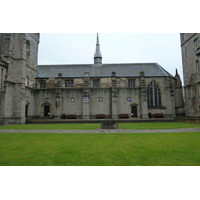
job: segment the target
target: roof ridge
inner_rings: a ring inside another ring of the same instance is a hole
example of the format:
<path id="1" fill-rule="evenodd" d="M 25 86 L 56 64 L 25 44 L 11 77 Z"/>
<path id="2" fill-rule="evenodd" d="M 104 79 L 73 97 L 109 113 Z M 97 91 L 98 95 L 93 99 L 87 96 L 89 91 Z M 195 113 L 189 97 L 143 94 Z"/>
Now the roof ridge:
<path id="1" fill-rule="evenodd" d="M 161 66 L 157 63 L 155 62 L 151 62 L 147 63 L 105 63 L 100 65 L 125 65 L 123 64 L 132 65 L 143 65 L 146 64 L 144 65 L 149 64 L 153 64 Z M 95 65 L 93 64 L 89 63 L 91 64 L 38 64 L 38 66 L 75 66 L 79 65 L 81 66 L 88 65 L 86 66 L 91 65 Z"/>
<path id="2" fill-rule="evenodd" d="M 42 75 L 39 77 L 56 77 L 59 73 L 63 73 L 63 78 L 64 76 L 69 77 L 84 77 L 84 73 L 86 72 L 90 72 L 90 77 L 97 76 L 106 77 L 110 77 L 113 71 L 114 72 L 115 71 L 117 76 L 122 77 L 132 76 L 133 77 L 139 77 L 141 71 L 144 71 L 146 77 L 173 77 L 173 76 L 157 63 L 118 63 L 114 64 L 102 64 L 102 66 L 96 67 L 95 68 L 95 64 L 86 64 L 80 65 L 82 64 L 64 65 L 38 65 L 38 73 Z"/>

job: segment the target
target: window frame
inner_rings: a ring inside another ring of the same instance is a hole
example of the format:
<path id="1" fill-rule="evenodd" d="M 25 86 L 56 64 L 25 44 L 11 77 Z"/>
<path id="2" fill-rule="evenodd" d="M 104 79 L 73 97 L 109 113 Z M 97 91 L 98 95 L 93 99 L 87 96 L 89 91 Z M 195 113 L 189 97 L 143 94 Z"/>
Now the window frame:
<path id="1" fill-rule="evenodd" d="M 93 79 L 93 88 L 100 88 L 101 82 L 101 80 L 99 79 Z"/>
<path id="2" fill-rule="evenodd" d="M 162 97 L 161 90 L 159 86 L 156 82 L 157 81 L 151 81 L 148 86 L 147 89 L 147 95 L 148 103 L 148 107 L 162 107 Z"/>
<path id="3" fill-rule="evenodd" d="M 40 89 L 42 89 L 46 88 L 46 80 L 41 80 L 40 83 Z"/>
<path id="4" fill-rule="evenodd" d="M 199 59 L 195 61 L 196 71 L 198 75 L 200 72 L 200 70 Z"/>
<path id="5" fill-rule="evenodd" d="M 74 86 L 74 80 L 65 80 L 65 88 L 73 88 Z"/>
<path id="6" fill-rule="evenodd" d="M 128 79 L 128 87 L 130 88 L 134 88 L 136 85 L 136 79 Z"/>
<path id="7" fill-rule="evenodd" d="M 199 39 L 197 37 L 194 41 L 194 48 L 195 50 L 199 49 Z"/>

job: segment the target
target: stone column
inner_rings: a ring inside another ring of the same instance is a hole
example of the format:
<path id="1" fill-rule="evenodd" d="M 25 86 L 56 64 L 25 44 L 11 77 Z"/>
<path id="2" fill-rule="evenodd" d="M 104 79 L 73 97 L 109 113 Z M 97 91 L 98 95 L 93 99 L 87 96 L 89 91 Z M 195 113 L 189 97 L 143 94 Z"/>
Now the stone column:
<path id="1" fill-rule="evenodd" d="M 143 71 L 141 71 L 140 74 L 140 85 L 141 89 L 140 96 L 140 106 L 141 114 L 141 118 L 146 119 L 148 119 L 148 107 L 147 103 L 148 105 L 147 100 L 147 90 L 146 83 L 144 75 L 145 75 Z"/>
<path id="2" fill-rule="evenodd" d="M 184 117 L 185 115 L 184 105 L 183 92 L 182 82 L 177 70 L 176 68 L 176 72 L 175 79 L 176 77 L 175 86 L 175 102 L 176 116 Z"/>
<path id="3" fill-rule="evenodd" d="M 116 79 L 116 72 L 112 72 L 112 80 L 111 78 L 112 82 L 112 86 L 111 91 L 112 92 L 111 99 L 111 109 L 112 119 L 118 119 L 118 102 L 117 104 L 118 100 L 117 90 Z"/>
<path id="4" fill-rule="evenodd" d="M 167 87 L 166 89 L 168 90 L 169 98 L 168 96 L 169 100 L 167 103 L 167 111 L 169 115 L 168 117 L 170 117 L 174 118 L 176 116 L 175 111 L 175 95 L 174 86 L 171 78 L 167 78 Z"/>
<path id="5" fill-rule="evenodd" d="M 89 76 L 89 72 L 85 72 L 84 78 L 83 89 L 83 100 L 82 98 L 83 106 L 83 111 L 82 118 L 85 119 L 89 119 L 90 117 L 89 102 L 90 101 L 89 96 L 89 83 L 90 85 Z"/>
<path id="6" fill-rule="evenodd" d="M 62 73 L 59 73 L 58 76 L 57 89 L 56 87 L 55 94 L 55 119 L 60 119 L 62 114 L 63 114 L 62 111 L 61 107 L 62 103 L 61 93 L 62 81 Z M 51 112 L 53 111 L 49 111 Z M 51 113 L 50 114 L 51 117 Z"/>

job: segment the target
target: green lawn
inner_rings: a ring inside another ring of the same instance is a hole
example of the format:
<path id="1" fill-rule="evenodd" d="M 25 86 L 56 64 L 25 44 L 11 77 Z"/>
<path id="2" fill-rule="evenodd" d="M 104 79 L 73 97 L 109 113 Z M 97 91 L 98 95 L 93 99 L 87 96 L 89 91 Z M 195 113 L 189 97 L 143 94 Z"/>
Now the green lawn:
<path id="1" fill-rule="evenodd" d="M 91 123 L 92 124 L 34 124 L 16 125 L 12 125 L 0 126 L 0 129 L 31 129 L 35 130 L 36 129 L 40 130 L 45 129 L 51 129 L 57 130 L 55 129 L 62 130 L 66 129 L 71 130 L 81 130 L 79 129 L 88 130 L 93 130 L 101 127 L 100 122 L 99 124 L 95 124 Z M 184 128 L 189 128 L 200 127 L 200 124 L 193 124 L 177 122 L 170 122 L 172 123 L 166 122 L 155 122 L 153 123 L 121 123 L 119 124 L 119 128 L 130 129 L 165 129 Z"/>
<path id="2" fill-rule="evenodd" d="M 122 134 L 118 133 L 102 134 L 76 134 L 44 133 L 0 133 L 0 165 L 3 166 L 200 166 L 200 133 L 196 132 L 191 133 L 150 133 L 144 134 L 136 133 Z"/>

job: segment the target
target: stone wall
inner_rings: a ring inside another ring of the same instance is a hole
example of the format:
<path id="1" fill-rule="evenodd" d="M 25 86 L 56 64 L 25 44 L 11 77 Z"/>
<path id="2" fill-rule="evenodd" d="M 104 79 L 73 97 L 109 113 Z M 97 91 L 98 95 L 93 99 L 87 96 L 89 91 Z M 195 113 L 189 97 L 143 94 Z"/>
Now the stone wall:
<path id="1" fill-rule="evenodd" d="M 107 116 L 107 117 L 111 117 L 111 89 L 107 88 L 101 89 L 103 88 L 92 88 L 90 89 L 89 98 L 89 113 L 91 117 L 89 118 L 96 118 L 96 115 L 99 114 L 103 114 Z"/>
<path id="2" fill-rule="evenodd" d="M 34 110 L 34 97 L 30 91 L 35 88 L 35 78 L 37 75 L 37 62 L 38 52 L 39 34 L 23 33 L 0 33 L 0 50 L 1 58 L 8 63 L 7 67 L 3 72 L 1 80 L 3 79 L 2 88 L 1 88 L 4 93 L 4 95 L 0 109 L 2 114 L 1 118 L 4 123 L 26 123 L 26 115 L 27 103 L 31 102 L 30 113 L 31 117 L 35 115 Z"/>
<path id="3" fill-rule="evenodd" d="M 125 88 L 119 87 L 101 88 L 88 87 L 87 91 L 83 88 L 64 88 L 62 87 L 58 88 L 35 89 L 34 95 L 29 91 L 30 95 L 35 99 L 33 102 L 35 109 L 36 110 L 31 111 L 31 107 L 32 103 L 30 101 L 30 109 L 29 116 L 35 115 L 35 117 L 44 117 L 44 106 L 49 104 L 50 110 L 50 118 L 60 118 L 64 114 L 69 115 L 73 114 L 78 118 L 96 118 L 100 114 L 105 115 L 105 118 L 118 118 L 120 114 L 126 114 L 130 117 L 132 117 L 132 106 L 137 106 L 137 118 L 149 118 L 148 113 L 154 114 L 155 113 L 162 113 L 166 117 L 175 117 L 175 98 L 173 98 L 175 94 L 173 93 L 175 84 L 175 78 L 149 78 L 143 78 L 143 86 L 139 85 L 139 84 L 132 88 L 124 87 Z M 162 96 L 162 107 L 158 108 L 154 108 L 150 109 L 147 105 L 147 87 L 152 80 L 156 80 L 161 90 Z M 109 85 L 109 82 L 111 82 L 111 78 L 104 78 L 103 82 Z M 86 101 L 84 100 L 85 92 L 87 93 L 87 97 Z M 140 84 L 140 77 L 135 81 Z M 124 77 L 123 83 L 127 83 L 127 81 Z M 79 82 L 84 82 L 83 80 L 79 80 Z"/>
<path id="4" fill-rule="evenodd" d="M 146 77 L 143 71 L 136 77 L 122 77 L 114 72 L 110 73 L 110 77 L 91 77 L 85 72 L 84 78 L 76 77 L 66 78 L 62 76 L 62 72 L 57 75 L 57 77 L 39 79 L 37 73 L 37 66 L 39 34 L 23 33 L 9 33 L 7 34 L 0 34 L 0 68 L 1 72 L 0 77 L 0 123 L 25 123 L 27 118 L 41 118 L 45 117 L 56 118 L 61 118 L 63 114 L 68 115 L 73 115 L 79 118 L 85 119 L 94 118 L 99 114 L 103 114 L 107 118 L 117 119 L 120 115 L 132 117 L 133 108 L 137 118 L 148 119 L 148 113 L 164 113 L 165 117 L 175 117 L 175 103 L 176 99 L 175 84 L 176 79 L 171 77 Z M 151 81 L 155 81 L 158 85 L 161 91 L 162 101 L 162 105 L 158 108 L 148 108 L 147 93 L 147 88 Z M 65 88 L 65 81 L 73 79 L 73 87 Z M 98 88 L 93 87 L 93 79 L 100 79 L 100 84 Z M 200 90 L 196 85 L 194 89 L 186 91 L 193 97 L 193 93 L 198 89 L 200 97 Z M 42 80 L 46 82 L 44 88 L 39 87 Z M 131 80 L 132 82 L 130 87 Z"/>
<path id="5" fill-rule="evenodd" d="M 184 78 L 185 98 L 185 115 L 189 117 L 200 117 L 200 34 L 198 33 L 185 33 L 181 34 L 181 44 L 182 56 L 183 70 Z"/>

